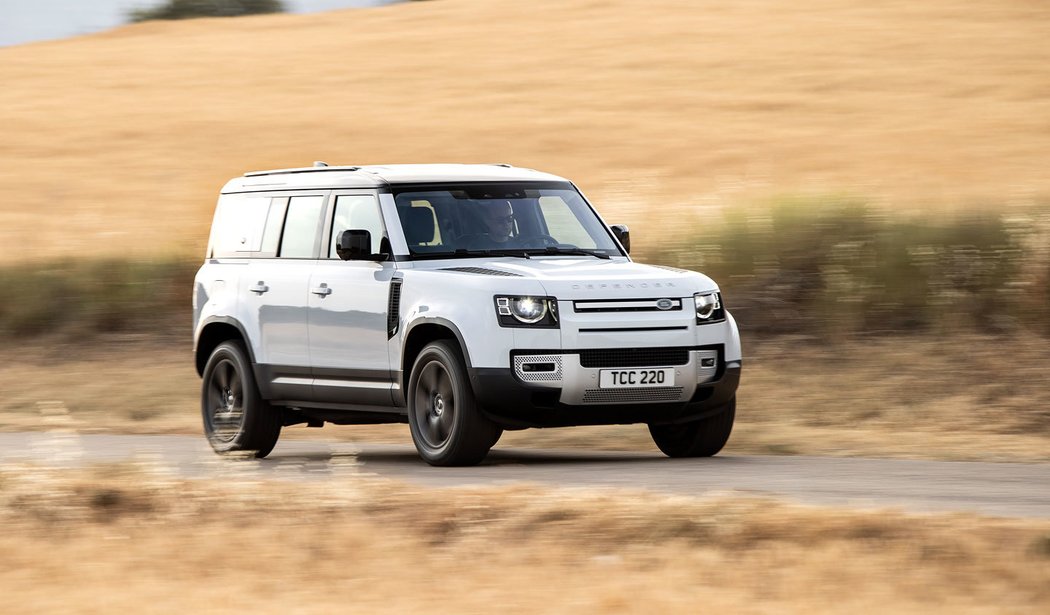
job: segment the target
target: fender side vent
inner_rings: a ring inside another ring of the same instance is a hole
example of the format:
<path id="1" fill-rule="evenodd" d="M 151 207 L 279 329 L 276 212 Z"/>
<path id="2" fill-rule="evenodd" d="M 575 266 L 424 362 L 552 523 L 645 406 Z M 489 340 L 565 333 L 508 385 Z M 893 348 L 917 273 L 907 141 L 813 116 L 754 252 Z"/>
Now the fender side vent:
<path id="1" fill-rule="evenodd" d="M 397 332 L 399 324 L 399 313 L 401 293 L 401 289 L 403 282 L 403 278 L 392 278 L 389 291 L 388 308 L 387 327 L 388 339 L 393 337 Z"/>
<path id="2" fill-rule="evenodd" d="M 443 271 L 452 271 L 464 273 L 470 273 L 482 275 L 488 275 L 512 277 L 524 277 L 520 274 L 498 270 L 479 267 L 455 267 L 440 269 Z"/>

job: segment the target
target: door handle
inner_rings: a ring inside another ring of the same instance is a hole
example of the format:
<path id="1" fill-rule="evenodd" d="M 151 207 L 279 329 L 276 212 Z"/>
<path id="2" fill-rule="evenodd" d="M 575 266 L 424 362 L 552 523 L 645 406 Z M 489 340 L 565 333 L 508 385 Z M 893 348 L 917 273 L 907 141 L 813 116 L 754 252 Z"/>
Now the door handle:
<path id="1" fill-rule="evenodd" d="M 322 283 L 319 287 L 311 289 L 311 292 L 322 297 L 332 294 L 332 289 L 329 288 L 326 283 Z"/>
<path id="2" fill-rule="evenodd" d="M 249 288 L 249 291 L 261 295 L 269 291 L 269 287 L 262 281 L 259 281 L 253 286 Z"/>

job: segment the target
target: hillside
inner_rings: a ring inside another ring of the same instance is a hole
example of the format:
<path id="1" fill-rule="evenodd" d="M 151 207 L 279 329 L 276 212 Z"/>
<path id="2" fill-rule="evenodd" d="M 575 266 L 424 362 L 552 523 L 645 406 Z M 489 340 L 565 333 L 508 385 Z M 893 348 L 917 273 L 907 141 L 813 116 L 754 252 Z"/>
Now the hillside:
<path id="1" fill-rule="evenodd" d="M 313 15 L 287 15 L 140 24 L 93 36 L 0 49 L 0 187 L 6 197 L 0 211 L 0 261 L 79 255 L 202 251 L 217 188 L 229 177 L 251 169 L 308 164 L 316 158 L 344 164 L 429 161 L 504 162 L 535 167 L 572 177 L 616 221 L 641 222 L 647 207 L 668 202 L 682 205 L 733 204 L 768 194 L 843 192 L 887 199 L 906 208 L 931 204 L 1001 203 L 1050 195 L 1050 5 L 1038 0 L 980 4 L 952 0 L 870 3 L 859 0 L 702 2 L 679 0 L 527 1 L 439 0 Z"/>

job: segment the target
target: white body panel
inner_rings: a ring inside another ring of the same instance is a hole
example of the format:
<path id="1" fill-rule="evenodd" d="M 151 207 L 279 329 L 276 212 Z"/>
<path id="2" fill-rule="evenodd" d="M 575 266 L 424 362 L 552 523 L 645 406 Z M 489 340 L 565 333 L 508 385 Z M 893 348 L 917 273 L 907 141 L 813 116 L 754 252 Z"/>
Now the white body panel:
<path id="1" fill-rule="evenodd" d="M 406 272 L 402 301 L 402 312 L 410 328 L 417 320 L 438 319 L 470 325 L 460 327 L 473 367 L 509 368 L 510 349 L 576 349 L 665 346 L 691 346 L 725 344 L 726 361 L 740 361 L 741 353 L 738 331 L 730 315 L 725 322 L 697 325 L 692 310 L 694 292 L 717 291 L 717 285 L 707 277 L 694 272 L 676 271 L 631 262 L 624 258 L 605 260 L 588 257 L 557 257 L 509 258 L 431 261 L 417 262 Z M 558 297 L 560 329 L 501 328 L 494 317 L 493 300 L 494 295 L 533 295 Z M 576 313 L 572 306 L 576 300 L 616 299 L 655 299 L 679 298 L 685 309 L 670 312 Z M 518 273 L 520 278 L 453 272 L 446 269 L 466 266 Z M 662 331 L 628 331 L 623 329 L 649 329 L 679 327 Z M 585 329 L 622 329 L 617 331 L 592 332 Z"/>
<path id="2" fill-rule="evenodd" d="M 309 368 L 311 361 L 309 349 L 308 308 L 306 304 L 308 283 L 317 262 L 310 260 L 262 259 L 250 261 L 242 277 L 239 292 L 239 304 L 232 316 L 244 325 L 249 338 L 255 341 L 253 345 L 257 362 L 261 363 Z M 258 284 L 268 288 L 264 293 L 250 290 Z"/>
<path id="3" fill-rule="evenodd" d="M 309 329 L 311 362 L 318 367 L 386 371 L 389 367 L 387 344 L 387 304 L 389 285 L 394 272 L 393 263 L 383 264 L 362 261 L 352 262 L 323 260 L 318 263 L 311 276 L 309 300 Z M 321 295 L 312 291 L 326 288 L 330 294 Z"/>
<path id="4" fill-rule="evenodd" d="M 382 262 L 325 259 L 331 236 L 332 199 L 326 200 L 328 227 L 318 239 L 321 248 L 315 259 L 247 258 L 210 258 L 196 275 L 194 299 L 195 342 L 209 323 L 223 322 L 241 329 L 257 365 L 287 372 L 273 377 L 273 383 L 291 385 L 283 399 L 330 398 L 332 392 L 343 388 L 347 398 L 378 405 L 398 403 L 398 391 L 408 374 L 401 371 L 406 340 L 415 327 L 432 323 L 455 331 L 470 369 L 514 369 L 512 352 L 556 357 L 558 378 L 536 384 L 560 388 L 562 404 L 586 403 L 600 383 L 601 369 L 582 365 L 580 350 L 639 348 L 688 348 L 688 360 L 674 365 L 674 387 L 680 387 L 679 399 L 688 400 L 697 386 L 713 377 L 714 371 L 705 363 L 713 357 L 725 363 L 742 361 L 737 325 L 727 310 L 721 322 L 697 324 L 693 294 L 718 291 L 716 283 L 700 273 L 633 263 L 626 255 L 602 260 L 593 256 L 461 257 L 438 260 L 412 260 L 393 197 L 382 189 L 389 182 L 565 180 L 535 171 L 483 165 L 407 165 L 254 175 L 232 180 L 223 191 L 270 194 L 279 199 L 297 189 L 375 191 L 393 259 Z M 495 311 L 495 296 L 555 297 L 558 308 L 559 328 L 501 327 Z M 577 302 L 628 302 L 631 308 L 669 299 L 674 308 L 644 311 L 606 311 L 577 308 Z M 391 279 L 403 280 L 393 336 L 388 323 Z M 325 295 L 311 292 L 325 287 Z M 719 347 L 717 352 L 697 347 Z"/>

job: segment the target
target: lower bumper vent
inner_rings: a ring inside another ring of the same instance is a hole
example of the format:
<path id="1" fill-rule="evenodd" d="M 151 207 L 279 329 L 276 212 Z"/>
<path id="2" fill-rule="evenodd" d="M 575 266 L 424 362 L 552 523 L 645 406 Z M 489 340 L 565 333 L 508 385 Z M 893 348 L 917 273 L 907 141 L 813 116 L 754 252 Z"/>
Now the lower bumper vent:
<path id="1" fill-rule="evenodd" d="M 688 363 L 691 351 L 687 348 L 624 348 L 584 350 L 580 351 L 580 364 L 586 368 L 672 366 L 684 365 Z"/>
<path id="2" fill-rule="evenodd" d="M 582 402 L 587 403 L 609 403 L 642 402 L 650 401 L 655 402 L 678 401 L 682 398 L 683 387 L 656 387 L 652 388 L 614 389 L 585 389 Z"/>
<path id="3" fill-rule="evenodd" d="M 560 382 L 563 376 L 562 367 L 562 357 L 558 355 L 516 355 L 514 359 L 514 368 L 517 377 L 524 382 Z"/>

